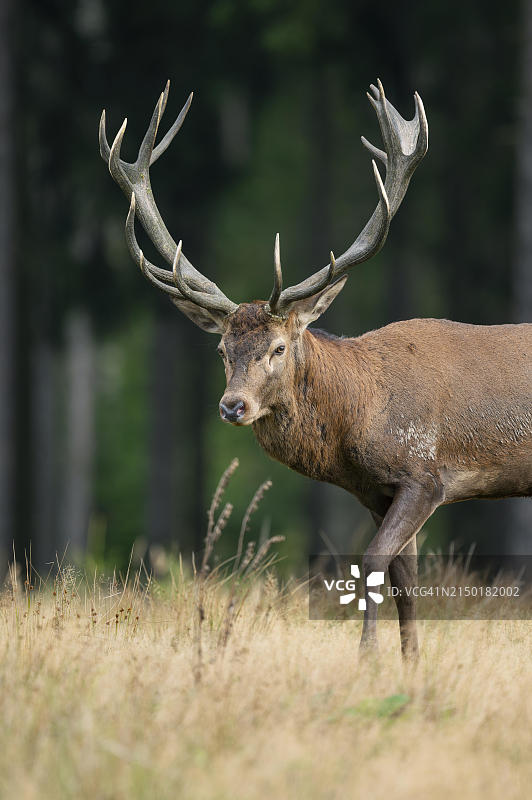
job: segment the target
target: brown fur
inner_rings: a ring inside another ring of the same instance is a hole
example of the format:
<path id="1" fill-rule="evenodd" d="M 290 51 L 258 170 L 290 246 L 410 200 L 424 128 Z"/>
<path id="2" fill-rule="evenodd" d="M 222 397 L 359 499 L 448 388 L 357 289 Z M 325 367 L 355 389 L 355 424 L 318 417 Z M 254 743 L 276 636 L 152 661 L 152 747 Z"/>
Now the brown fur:
<path id="1" fill-rule="evenodd" d="M 341 339 L 322 332 L 304 329 L 295 310 L 286 320 L 270 315 L 264 302 L 241 305 L 227 320 L 222 346 L 226 354 L 227 389 L 223 399 L 244 398 L 250 410 L 249 420 L 259 443 L 272 457 L 306 476 L 339 485 L 356 496 L 373 514 L 381 529 L 366 554 L 366 570 L 383 567 L 382 556 L 397 580 L 407 579 L 399 553 L 415 552 L 415 534 L 438 505 L 479 497 L 532 496 L 532 324 L 491 326 L 478 326 L 433 319 L 417 319 L 395 323 L 357 338 Z M 403 652 L 417 651 L 413 610 L 398 601 Z M 366 613 L 364 640 L 368 644 L 375 638 L 374 619 Z M 287 343 L 281 366 L 270 350 L 278 339 Z"/>
<path id="2" fill-rule="evenodd" d="M 288 327 L 294 353 L 274 398 L 269 397 L 270 412 L 252 424 L 259 444 L 275 459 L 312 478 L 332 482 L 357 495 L 369 509 L 378 513 L 406 474 L 413 477 L 429 473 L 445 492 L 445 503 L 478 496 L 532 495 L 532 325 L 475 326 L 441 320 L 421 319 L 395 323 L 353 339 L 341 339 L 310 330 L 294 335 L 294 320 L 283 323 L 267 314 L 262 304 L 245 304 L 232 316 L 224 339 L 231 348 L 239 368 L 265 351 L 275 332 Z M 254 391 L 249 379 L 245 381 L 246 391 Z"/>

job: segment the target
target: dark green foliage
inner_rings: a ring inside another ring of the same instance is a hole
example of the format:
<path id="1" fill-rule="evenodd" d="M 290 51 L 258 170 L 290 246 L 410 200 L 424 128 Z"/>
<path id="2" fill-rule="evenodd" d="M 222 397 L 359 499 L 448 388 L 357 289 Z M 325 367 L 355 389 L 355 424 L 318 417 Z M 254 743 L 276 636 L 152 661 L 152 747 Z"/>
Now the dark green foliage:
<path id="1" fill-rule="evenodd" d="M 31 363 L 36 341 L 50 342 L 60 371 L 66 318 L 73 306 L 88 309 L 95 333 L 97 415 L 90 530 L 105 528 L 104 557 L 124 563 L 135 538 L 160 544 L 146 507 L 160 502 L 149 476 L 154 464 L 149 438 L 154 415 L 166 415 L 173 447 L 166 453 L 167 491 L 171 493 L 164 545 L 190 550 L 202 541 L 208 495 L 229 458 L 237 455 L 242 467 L 234 483 L 235 502 L 241 506 L 267 476 L 275 483 L 261 505 L 259 517 L 288 539 L 283 547 L 291 565 L 302 565 L 311 532 L 321 525 L 341 551 L 365 523 L 355 501 L 346 504 L 266 459 L 249 432 L 221 425 L 216 408 L 224 386 L 214 338 L 198 332 L 141 278 L 128 256 L 122 235 L 127 206 L 98 155 L 97 126 L 102 106 L 108 110 L 108 135 L 113 136 L 125 115 L 129 119 L 123 154 L 133 156 L 165 79 L 172 78 L 167 126 L 192 89 L 196 98 L 182 131 L 153 171 L 153 186 L 168 227 L 192 261 L 236 302 L 267 296 L 271 289 L 274 233 L 280 230 L 286 282 L 293 283 L 327 262 L 329 249 L 342 253 L 365 223 L 376 201 L 369 159 L 359 140 L 360 133 L 380 144 L 373 113 L 363 92 L 380 76 L 392 101 L 406 117 L 413 115 L 413 89 L 424 98 L 430 129 L 429 153 L 415 177 L 383 252 L 372 262 L 358 267 L 323 324 L 337 334 L 354 335 L 405 316 L 441 316 L 481 323 L 508 321 L 511 315 L 510 272 L 520 13 L 520 3 L 452 2 L 375 4 L 368 1 L 245 0 L 129 2 L 26 0 L 18 5 L 18 95 L 15 125 L 18 143 L 19 237 L 17 277 L 21 311 L 18 357 L 20 402 L 19 483 L 21 494 L 37 481 L 30 418 L 33 393 Z M 169 363 L 171 394 L 163 397 L 152 391 L 155 320 L 170 320 L 177 347 Z M 489 536 L 491 520 L 476 503 L 467 509 L 468 530 L 445 510 L 438 525 L 439 543 L 461 531 L 465 540 Z M 16 536 L 20 549 L 34 534 L 24 494 Z M 60 453 L 56 453 L 55 518 L 61 517 Z M 53 558 L 56 540 L 40 547 Z"/>

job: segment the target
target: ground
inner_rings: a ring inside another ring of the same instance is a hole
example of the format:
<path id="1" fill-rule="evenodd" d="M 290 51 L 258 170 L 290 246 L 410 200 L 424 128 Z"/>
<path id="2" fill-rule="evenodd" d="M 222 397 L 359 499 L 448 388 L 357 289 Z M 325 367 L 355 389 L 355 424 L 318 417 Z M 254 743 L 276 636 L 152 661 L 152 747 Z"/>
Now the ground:
<path id="1" fill-rule="evenodd" d="M 357 648 L 361 625 L 357 622 L 309 621 L 306 587 L 293 584 L 281 592 L 273 576 L 264 573 L 236 595 L 232 617 L 227 615 L 230 592 L 222 580 L 208 580 L 204 590 L 183 574 L 164 584 L 152 583 L 147 592 L 133 581 L 125 592 L 116 584 L 82 578 L 74 570 L 65 570 L 55 584 L 40 591 L 12 585 L 4 594 L 0 616 L 1 686 L 0 796 L 44 800 L 62 798 L 187 798 L 249 800 L 261 798 L 446 798 L 523 798 L 532 784 L 532 621 L 420 622 L 421 659 L 417 669 L 405 669 L 401 663 L 397 622 L 380 623 L 380 661 L 359 662 Z M 198 625 L 198 603 L 204 607 L 204 624 Z"/>

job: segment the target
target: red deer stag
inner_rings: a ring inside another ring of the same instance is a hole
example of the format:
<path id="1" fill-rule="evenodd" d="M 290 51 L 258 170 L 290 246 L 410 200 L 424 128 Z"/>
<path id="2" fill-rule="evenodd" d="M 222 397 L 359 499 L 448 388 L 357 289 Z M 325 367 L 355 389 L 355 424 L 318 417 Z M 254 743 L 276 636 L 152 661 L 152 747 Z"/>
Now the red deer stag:
<path id="1" fill-rule="evenodd" d="M 181 126 L 192 101 L 191 94 L 176 121 L 156 147 L 155 139 L 168 96 L 168 83 L 158 102 L 134 164 L 119 157 L 127 119 L 109 148 L 105 131 L 105 111 L 100 123 L 100 150 L 112 176 L 131 202 L 125 228 L 129 252 L 147 279 L 168 294 L 173 303 L 203 330 L 221 335 L 218 351 L 225 364 L 227 386 L 218 408 L 222 419 L 235 425 L 252 425 L 257 440 L 271 457 L 314 479 L 334 483 L 356 496 L 372 515 L 379 528 L 364 557 L 364 572 L 389 570 L 391 583 L 400 588 L 416 580 L 416 534 L 438 506 L 467 499 L 532 495 L 532 324 L 479 326 L 434 319 L 404 320 L 354 338 L 340 338 L 308 328 L 327 308 L 344 287 L 349 269 L 376 254 L 385 242 L 392 217 L 397 213 L 414 170 L 428 149 L 428 127 L 421 98 L 415 93 L 415 117 L 406 122 L 386 98 L 380 81 L 367 95 L 377 114 L 384 143 L 384 152 L 362 138 L 363 145 L 387 168 L 384 185 L 373 160 L 379 204 L 361 233 L 343 254 L 299 284 L 283 289 L 278 235 L 274 253 L 274 284 L 269 300 L 235 304 L 189 262 L 171 236 L 157 208 L 151 188 L 149 168 L 164 152 Z M 403 593 L 396 597 L 403 656 L 415 656 L 418 652 L 414 600 Z M 135 215 L 170 268 L 164 270 L 145 259 L 134 232 Z M 367 600 L 361 647 L 376 649 L 376 604 Z"/>

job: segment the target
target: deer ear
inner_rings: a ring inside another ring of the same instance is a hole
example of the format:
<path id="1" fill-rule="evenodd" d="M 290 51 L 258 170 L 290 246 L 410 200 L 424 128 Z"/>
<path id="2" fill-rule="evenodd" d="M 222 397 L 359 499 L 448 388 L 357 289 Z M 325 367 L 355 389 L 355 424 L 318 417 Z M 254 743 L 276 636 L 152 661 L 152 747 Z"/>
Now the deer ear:
<path id="1" fill-rule="evenodd" d="M 195 324 L 203 330 L 209 333 L 223 334 L 224 330 L 224 323 L 226 316 L 224 313 L 211 310 L 208 311 L 188 300 L 172 299 L 172 302 Z"/>
<path id="2" fill-rule="evenodd" d="M 320 292 L 308 298 L 300 300 L 294 302 L 290 309 L 296 313 L 300 324 L 304 329 L 323 314 L 343 288 L 347 279 L 346 275 L 332 285 L 327 287 Z"/>

